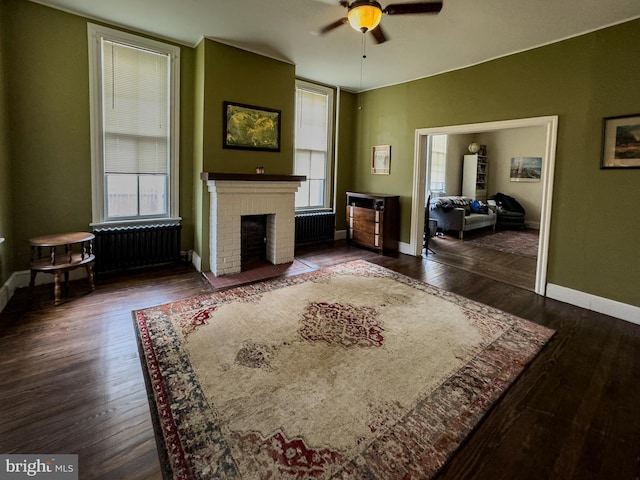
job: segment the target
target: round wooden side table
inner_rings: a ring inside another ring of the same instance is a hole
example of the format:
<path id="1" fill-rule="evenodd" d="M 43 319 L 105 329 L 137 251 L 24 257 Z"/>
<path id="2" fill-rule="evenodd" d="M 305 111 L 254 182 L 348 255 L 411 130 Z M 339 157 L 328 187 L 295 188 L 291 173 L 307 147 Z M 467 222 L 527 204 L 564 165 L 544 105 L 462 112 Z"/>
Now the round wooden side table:
<path id="1" fill-rule="evenodd" d="M 93 253 L 93 246 L 94 234 L 86 232 L 73 232 L 35 237 L 30 239 L 31 251 L 31 275 L 29 287 L 31 290 L 35 283 L 35 277 L 38 272 L 50 273 L 54 274 L 54 287 L 55 305 L 59 305 L 61 301 L 61 275 L 64 274 L 65 290 L 68 286 L 69 271 L 81 267 L 86 267 L 90 291 L 95 290 L 93 268 L 95 257 Z"/>

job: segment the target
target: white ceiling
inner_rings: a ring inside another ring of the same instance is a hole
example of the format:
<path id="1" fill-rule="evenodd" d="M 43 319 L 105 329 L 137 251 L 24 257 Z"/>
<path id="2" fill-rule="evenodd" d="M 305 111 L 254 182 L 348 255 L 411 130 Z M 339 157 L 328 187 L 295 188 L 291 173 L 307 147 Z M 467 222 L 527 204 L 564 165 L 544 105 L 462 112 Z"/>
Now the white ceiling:
<path id="1" fill-rule="evenodd" d="M 444 0 L 442 11 L 437 15 L 409 15 L 383 16 L 382 25 L 390 41 L 376 45 L 369 34 L 366 38 L 366 57 L 361 68 L 362 34 L 345 25 L 323 36 L 315 34 L 320 28 L 346 15 L 346 9 L 330 0 L 38 0 L 39 3 L 194 46 L 204 37 L 295 64 L 296 76 L 357 91 L 395 84 L 464 67 L 532 48 L 640 17 L 640 0 Z M 383 6 L 401 1 L 381 2 Z"/>

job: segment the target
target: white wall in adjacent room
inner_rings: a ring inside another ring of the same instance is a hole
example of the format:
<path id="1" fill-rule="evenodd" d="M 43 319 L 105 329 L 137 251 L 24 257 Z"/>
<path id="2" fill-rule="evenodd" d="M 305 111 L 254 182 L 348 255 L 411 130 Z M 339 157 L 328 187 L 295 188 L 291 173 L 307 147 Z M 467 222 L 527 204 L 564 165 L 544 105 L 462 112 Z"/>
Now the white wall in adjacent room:
<path id="1" fill-rule="evenodd" d="M 474 137 L 476 142 L 487 146 L 487 154 L 489 166 L 488 189 L 488 195 L 491 196 L 498 192 L 514 197 L 526 210 L 525 221 L 528 228 L 539 228 L 541 215 L 542 192 L 543 182 L 514 182 L 510 180 L 511 158 L 516 157 L 542 157 L 544 166 L 544 156 L 546 141 L 546 129 L 542 127 L 529 127 L 503 130 L 478 134 Z"/>

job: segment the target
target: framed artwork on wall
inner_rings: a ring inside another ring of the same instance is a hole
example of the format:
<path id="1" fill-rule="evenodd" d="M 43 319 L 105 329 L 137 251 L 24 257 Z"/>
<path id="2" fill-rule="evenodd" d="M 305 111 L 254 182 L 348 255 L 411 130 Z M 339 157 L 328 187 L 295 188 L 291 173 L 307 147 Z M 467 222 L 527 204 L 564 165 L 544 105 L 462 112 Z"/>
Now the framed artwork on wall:
<path id="1" fill-rule="evenodd" d="M 629 115 L 631 116 L 609 117 L 604 119 L 603 132 L 603 144 L 601 160 L 601 168 L 640 168 L 640 115 Z"/>
<path id="2" fill-rule="evenodd" d="M 372 149 L 372 153 L 371 174 L 381 174 L 390 175 L 390 165 L 391 149 L 390 145 L 381 145 L 379 146 L 374 146 Z"/>
<path id="3" fill-rule="evenodd" d="M 224 101 L 223 106 L 223 148 L 280 152 L 281 111 L 273 109 Z"/>
<path id="4" fill-rule="evenodd" d="M 510 177 L 510 181 L 515 182 L 540 182 L 541 178 L 542 164 L 542 157 L 511 157 Z"/>

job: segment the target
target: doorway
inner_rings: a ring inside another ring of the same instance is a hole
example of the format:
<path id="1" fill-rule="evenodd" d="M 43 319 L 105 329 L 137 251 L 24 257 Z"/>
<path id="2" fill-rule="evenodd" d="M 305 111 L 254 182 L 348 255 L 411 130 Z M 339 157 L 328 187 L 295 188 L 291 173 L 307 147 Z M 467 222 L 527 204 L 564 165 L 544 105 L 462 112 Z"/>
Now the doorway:
<path id="1" fill-rule="evenodd" d="M 535 292 L 540 295 L 546 295 L 546 280 L 548 260 L 548 249 L 554 173 L 558 116 L 546 116 L 484 123 L 417 129 L 415 135 L 413 189 L 412 198 L 411 233 L 410 252 L 416 256 L 420 256 L 422 252 L 422 237 L 424 229 L 424 216 L 427 148 L 429 135 L 437 135 L 474 134 L 527 127 L 544 127 L 546 132 L 546 140 L 545 144 L 541 178 L 542 188 L 542 200 L 540 216 L 540 231 L 536 269 Z"/>

